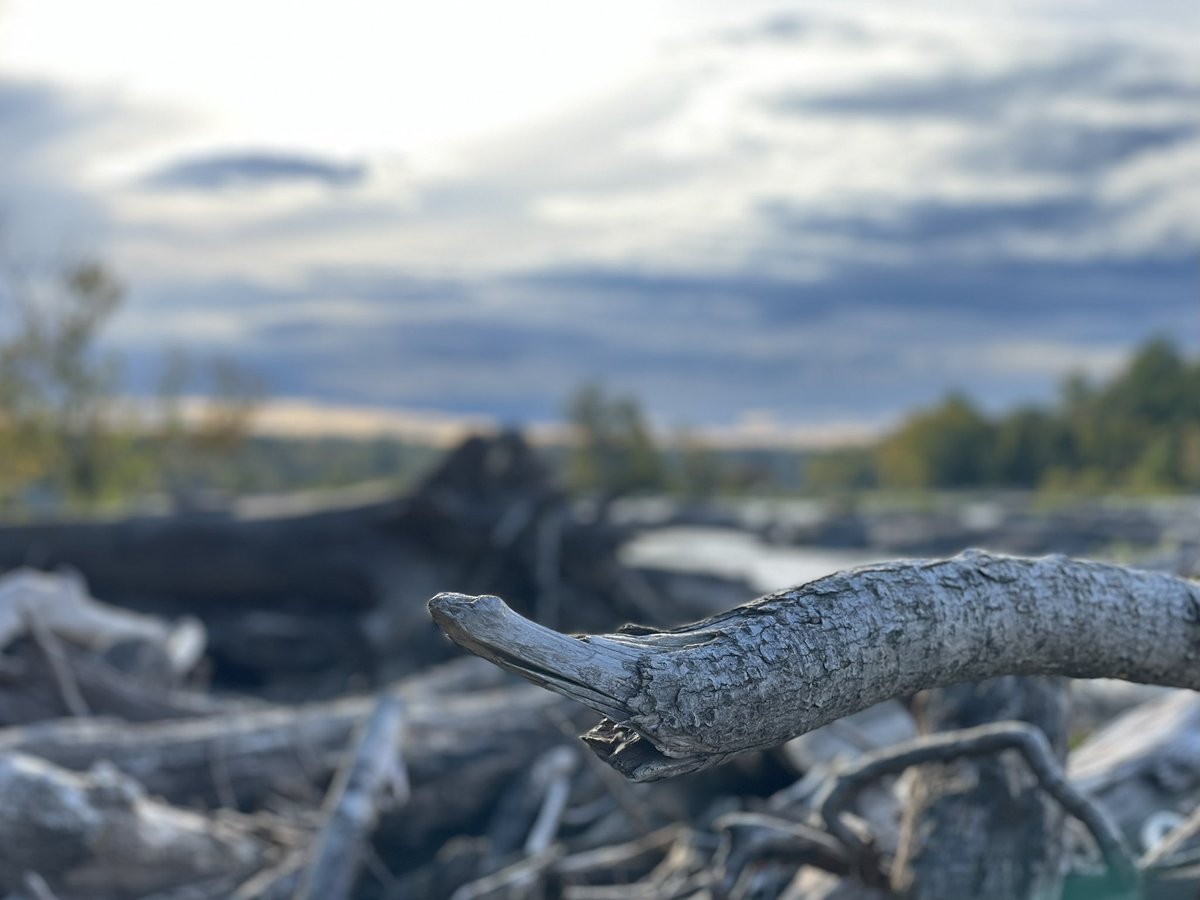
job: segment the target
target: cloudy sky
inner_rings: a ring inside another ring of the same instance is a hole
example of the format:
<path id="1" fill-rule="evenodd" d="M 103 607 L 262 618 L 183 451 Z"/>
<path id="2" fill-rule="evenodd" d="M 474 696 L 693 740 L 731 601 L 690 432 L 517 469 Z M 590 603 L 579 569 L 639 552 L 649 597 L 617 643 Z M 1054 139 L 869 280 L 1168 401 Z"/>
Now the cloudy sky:
<path id="1" fill-rule="evenodd" d="M 131 290 L 108 340 L 129 359 L 130 390 L 145 389 L 165 347 L 235 356 L 262 373 L 274 394 L 312 405 L 488 416 L 507 421 L 551 421 L 571 387 L 590 377 L 637 394 L 661 425 L 814 429 L 873 427 L 959 386 L 992 409 L 1052 397 L 1064 372 L 1110 373 L 1138 341 L 1166 333 L 1193 351 L 1200 343 L 1200 8 L 1191 0 L 934 3 L 902 0 L 794 4 L 665 0 L 587 4 L 525 0 L 415 4 L 344 0 L 326 5 L 254 0 L 161 3 L 150 0 L 0 0 L 0 234 L 9 260 L 93 252 L 112 262 Z"/>

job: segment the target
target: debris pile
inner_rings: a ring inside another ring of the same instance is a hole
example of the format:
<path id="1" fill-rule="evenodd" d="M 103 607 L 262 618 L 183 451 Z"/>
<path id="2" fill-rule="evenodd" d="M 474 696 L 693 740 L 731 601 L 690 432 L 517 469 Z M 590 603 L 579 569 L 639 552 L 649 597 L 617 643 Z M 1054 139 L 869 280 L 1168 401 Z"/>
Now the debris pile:
<path id="1" fill-rule="evenodd" d="M 747 600 L 743 585 L 716 582 L 696 600 L 684 581 L 620 566 L 616 552 L 628 531 L 603 520 L 585 520 L 553 486 L 536 456 L 516 435 L 467 441 L 411 496 L 342 508 L 58 526 L 10 526 L 0 534 L 0 738 L 0 897 L 71 900 L 514 898 L 730 898 L 882 898 L 894 896 L 880 875 L 900 858 L 916 872 L 953 865 L 955 828 L 981 827 L 986 815 L 961 819 L 986 796 L 993 824 L 1011 816 L 1004 841 L 1023 852 L 1042 837 L 1011 825 L 1013 809 L 1030 821 L 1054 804 L 1018 757 L 931 764 L 913 776 L 880 764 L 877 756 L 937 729 L 971 727 L 998 718 L 1031 720 L 1065 753 L 1070 784 L 1097 799 L 1141 858 L 1145 898 L 1193 897 L 1200 886 L 1200 695 L 1081 681 L 1068 704 L 1064 685 L 1008 678 L 884 704 L 724 766 L 663 782 L 628 783 L 576 739 L 596 714 L 458 651 L 438 634 L 424 610 L 429 596 L 442 590 L 504 594 L 531 617 L 562 630 L 610 630 L 630 619 L 662 628 Z M 1100 880 L 1102 849 L 1085 829 L 1068 822 L 1054 856 L 1069 872 L 1065 896 L 1122 896 Z M 941 811 L 945 837 L 925 841 L 919 860 L 905 841 L 917 809 Z M 857 770 L 861 783 L 834 808 L 830 794 Z M 936 897 L 928 883 L 907 888 L 907 897 Z"/>

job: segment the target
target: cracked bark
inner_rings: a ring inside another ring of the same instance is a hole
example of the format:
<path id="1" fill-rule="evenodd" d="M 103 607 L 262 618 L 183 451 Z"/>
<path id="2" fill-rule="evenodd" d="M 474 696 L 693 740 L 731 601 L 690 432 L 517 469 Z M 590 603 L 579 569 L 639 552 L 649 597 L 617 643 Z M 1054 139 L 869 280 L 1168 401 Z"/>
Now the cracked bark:
<path id="1" fill-rule="evenodd" d="M 635 781 L 652 780 L 706 768 L 743 752 L 766 748 L 884 700 L 930 688 L 1005 675 L 1064 675 L 1077 678 L 1114 677 L 1137 682 L 1200 689 L 1200 584 L 1161 574 L 1055 556 L 1028 560 L 970 551 L 947 560 L 898 562 L 856 569 L 773 594 L 695 624 L 666 632 L 632 626 L 614 634 L 568 637 L 521 618 L 496 597 L 441 594 L 429 601 L 431 614 L 445 633 L 463 647 L 534 682 L 586 704 L 607 717 L 583 737 L 602 758 Z"/>

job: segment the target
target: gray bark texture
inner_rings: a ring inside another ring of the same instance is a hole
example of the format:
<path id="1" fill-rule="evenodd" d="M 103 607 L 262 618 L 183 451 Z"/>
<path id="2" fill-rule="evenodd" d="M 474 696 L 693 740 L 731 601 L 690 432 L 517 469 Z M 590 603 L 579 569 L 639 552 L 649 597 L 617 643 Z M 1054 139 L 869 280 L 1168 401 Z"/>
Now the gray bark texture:
<path id="1" fill-rule="evenodd" d="M 891 888 L 905 900 L 938 900 L 949 897 L 971 897 L 980 900 L 1011 900 L 1015 898 L 1058 898 L 1066 869 L 1062 807 L 1046 794 L 1027 764 L 1011 752 L 989 756 L 965 758 L 943 765 L 924 766 L 914 770 L 903 818 L 901 848 L 891 873 Z M 1067 682 L 1060 678 L 1007 676 L 930 691 L 917 699 L 917 719 L 924 733 L 980 726 L 991 722 L 1021 720 L 1040 728 L 1060 766 L 1066 756 Z"/>
<path id="2" fill-rule="evenodd" d="M 706 768 L 743 752 L 765 748 L 889 698 L 930 688 L 1006 675 L 1063 675 L 1080 678 L 1114 677 L 1130 681 L 1200 689 L 1200 584 L 1167 575 L 1054 556 L 1030 560 L 969 551 L 947 560 L 897 562 L 843 572 L 769 596 L 689 626 L 666 631 L 630 627 L 614 634 L 568 637 L 521 618 L 496 597 L 441 594 L 430 601 L 430 612 L 443 631 L 460 645 L 539 684 L 587 704 L 607 717 L 584 738 L 602 758 L 634 780 L 652 780 Z"/>

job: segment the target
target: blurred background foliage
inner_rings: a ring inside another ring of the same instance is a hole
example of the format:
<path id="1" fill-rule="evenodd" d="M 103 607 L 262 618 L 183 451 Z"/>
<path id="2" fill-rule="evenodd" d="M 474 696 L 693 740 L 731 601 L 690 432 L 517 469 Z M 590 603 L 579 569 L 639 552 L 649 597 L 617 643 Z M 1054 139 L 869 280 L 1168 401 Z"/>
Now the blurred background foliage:
<path id="1" fill-rule="evenodd" d="M 661 451 L 654 444 L 635 401 L 630 398 L 606 399 L 595 385 L 582 389 L 570 404 L 570 417 L 581 439 L 570 455 L 569 484 L 577 490 L 654 490 L 701 496 L 722 492 L 770 489 L 814 493 L 865 490 L 1021 489 L 1071 493 L 1192 491 L 1200 488 L 1200 361 L 1189 361 L 1165 338 L 1144 344 L 1110 381 L 1094 383 L 1077 374 L 1066 379 L 1057 402 L 1047 407 L 1029 406 L 989 416 L 962 393 L 951 393 L 935 406 L 911 413 L 873 445 L 844 447 L 797 454 L 798 475 L 794 482 L 779 478 L 779 465 L 770 466 L 748 454 L 705 447 L 694 439 L 674 439 Z"/>
<path id="2" fill-rule="evenodd" d="M 986 416 L 961 395 L 950 395 L 935 407 L 912 414 L 880 442 L 874 453 L 874 484 L 884 487 L 921 488 L 1001 487 L 1094 491 L 1167 491 L 1200 489 L 1200 362 L 1186 360 L 1168 340 L 1158 338 L 1142 346 L 1123 369 L 1107 382 L 1096 384 L 1074 375 L 1064 383 L 1058 402 L 1049 408 L 1025 407 L 994 417 Z M 812 478 L 834 484 L 839 473 L 836 464 L 830 469 L 815 468 Z M 853 475 L 870 484 L 871 465 Z"/>
<path id="3" fill-rule="evenodd" d="M 122 359 L 101 349 L 102 332 L 122 303 L 125 287 L 102 263 L 84 259 L 48 273 L 9 268 L 0 297 L 5 325 L 0 333 L 0 509 L 6 512 L 68 509 L 98 511 L 121 506 L 152 491 L 184 491 L 211 482 L 248 437 L 250 421 L 263 393 L 255 376 L 231 359 L 217 358 L 199 363 L 180 351 L 169 351 L 164 365 L 159 396 L 138 402 L 122 394 Z"/>
<path id="4" fill-rule="evenodd" d="M 9 273 L 2 298 L 6 306 L 0 343 L 0 511 L 7 515 L 115 510 L 164 496 L 183 509 L 229 495 L 343 486 L 379 479 L 400 490 L 425 471 L 444 449 L 394 437 L 287 437 L 254 432 L 255 413 L 268 398 L 262 381 L 232 358 L 195 359 L 176 349 L 165 352 L 155 396 L 135 401 L 121 393 L 122 360 L 102 350 L 102 332 L 122 302 L 124 286 L 102 263 L 84 260 L 40 278 Z M 989 415 L 962 393 L 951 393 L 935 406 L 914 411 L 873 444 L 816 450 L 787 447 L 741 448 L 714 445 L 686 427 L 669 433 L 654 427 L 634 395 L 611 392 L 600 382 L 584 383 L 566 399 L 564 414 L 570 438 L 543 447 L 571 492 L 607 500 L 631 494 L 668 494 L 699 502 L 717 495 L 1004 489 L 1073 493 L 1193 491 L 1200 488 L 1200 361 L 1189 360 L 1166 338 L 1143 345 L 1109 381 L 1095 382 L 1076 374 L 1065 380 L 1056 403 Z"/>

